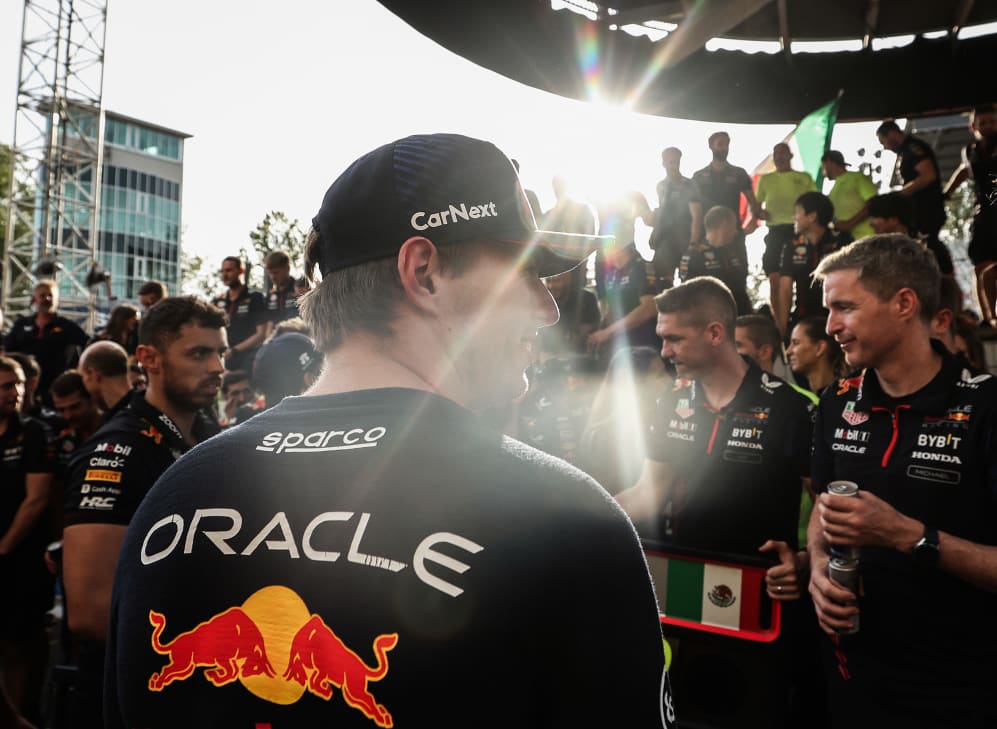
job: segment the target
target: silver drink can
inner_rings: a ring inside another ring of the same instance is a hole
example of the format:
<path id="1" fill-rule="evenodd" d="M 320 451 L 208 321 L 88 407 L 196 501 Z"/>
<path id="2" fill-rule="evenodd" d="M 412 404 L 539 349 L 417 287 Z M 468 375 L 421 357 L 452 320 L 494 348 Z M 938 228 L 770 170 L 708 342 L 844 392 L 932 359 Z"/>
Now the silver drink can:
<path id="1" fill-rule="evenodd" d="M 828 572 L 829 577 L 840 586 L 850 591 L 858 597 L 859 593 L 859 564 L 857 560 L 851 560 L 832 558 L 829 563 Z M 852 616 L 853 627 L 837 631 L 841 634 L 853 634 L 859 632 L 859 614 Z"/>
<path id="2" fill-rule="evenodd" d="M 830 482 L 827 486 L 827 493 L 842 496 L 858 496 L 859 486 L 855 482 L 844 480 L 837 480 Z M 858 547 L 830 545 L 830 550 L 831 556 L 837 558 L 845 560 L 858 560 L 860 557 L 860 550 Z"/>

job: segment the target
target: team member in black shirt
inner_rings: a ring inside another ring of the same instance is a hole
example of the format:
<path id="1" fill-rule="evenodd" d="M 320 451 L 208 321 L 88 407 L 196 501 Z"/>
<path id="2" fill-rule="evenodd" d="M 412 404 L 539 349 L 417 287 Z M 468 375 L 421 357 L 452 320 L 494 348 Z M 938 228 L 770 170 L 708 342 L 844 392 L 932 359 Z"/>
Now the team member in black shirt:
<path id="1" fill-rule="evenodd" d="M 127 406 L 101 428 L 80 450 L 69 465 L 66 484 L 63 568 L 69 627 L 80 640 L 79 672 L 74 692 L 73 726 L 102 726 L 100 713 L 104 647 L 114 569 L 128 523 L 155 480 L 191 446 L 217 432 L 215 424 L 200 413 L 217 395 L 223 370 L 221 356 L 226 347 L 223 313 L 215 307 L 189 296 L 162 299 L 148 311 L 140 326 L 138 357 L 150 380 L 145 394 L 133 394 Z"/>
<path id="2" fill-rule="evenodd" d="M 252 291 L 241 280 L 245 271 L 241 259 L 230 256 L 222 260 L 221 277 L 228 290 L 214 299 L 212 303 L 225 312 L 228 318 L 227 337 L 229 346 L 224 355 L 225 369 L 232 370 L 243 369 L 250 370 L 255 353 L 264 340 L 267 324 L 264 298 L 260 292 Z"/>
<path id="3" fill-rule="evenodd" d="M 62 427 L 56 435 L 57 476 L 61 481 L 64 477 L 66 469 L 75 451 L 94 434 L 103 423 L 100 411 L 87 390 L 80 373 L 74 370 L 68 370 L 53 381 L 51 389 L 55 410 L 60 418 Z"/>
<path id="4" fill-rule="evenodd" d="M 763 211 L 755 196 L 750 176 L 745 169 L 732 165 L 727 161 L 730 144 L 730 137 L 725 131 L 719 131 L 710 135 L 708 142 L 713 158 L 709 165 L 693 174 L 692 180 L 699 192 L 702 209 L 704 213 L 702 234 L 705 235 L 705 214 L 712 208 L 718 206 L 727 208 L 739 216 L 741 208 L 741 196 L 757 221 L 764 218 Z M 734 246 L 738 257 L 747 262 L 747 253 L 745 245 L 745 233 L 738 221 Z"/>
<path id="5" fill-rule="evenodd" d="M 897 154 L 899 158 L 901 178 L 905 181 L 900 193 L 911 198 L 914 208 L 916 233 L 925 237 L 926 245 L 934 252 L 943 275 L 953 275 L 953 265 L 951 256 L 946 246 L 939 240 L 939 233 L 947 217 L 945 209 L 938 164 L 932 147 L 921 139 L 904 133 L 894 121 L 885 121 L 877 129 L 877 136 L 883 147 Z"/>
<path id="6" fill-rule="evenodd" d="M 502 436 L 473 414 L 520 396 L 537 328 L 554 323 L 558 311 L 539 277 L 566 271 L 602 242 L 588 237 L 539 234 L 510 160 L 491 144 L 455 135 L 418 135 L 386 145 L 357 160 L 328 190 L 309 237 L 305 270 L 318 266 L 324 278 L 301 304 L 326 366 L 307 395 L 286 400 L 190 452 L 154 486 L 129 529 L 115 585 L 108 673 L 112 727 L 315 726 L 394 727 L 671 726 L 671 711 L 657 611 L 645 564 L 632 525 L 596 483 L 564 462 Z"/>
<path id="7" fill-rule="evenodd" d="M 660 347 L 660 341 L 654 332 L 655 322 L 654 296 L 657 292 L 657 278 L 651 265 L 645 261 L 637 251 L 635 245 L 630 243 L 613 252 L 612 257 L 614 265 L 606 274 L 605 285 L 607 307 L 603 322 L 603 327 L 590 334 L 586 340 L 588 349 L 593 352 L 607 346 L 614 351 L 621 348 L 640 346 Z"/>
<path id="8" fill-rule="evenodd" d="M 298 316 L 296 301 L 295 284 L 290 272 L 290 258 L 284 251 L 272 251 L 263 261 L 272 285 L 266 297 L 266 338 L 270 338 L 277 323 Z"/>
<path id="9" fill-rule="evenodd" d="M 65 370 L 74 366 L 78 359 L 80 350 L 89 341 L 86 333 L 74 322 L 58 314 L 58 288 L 55 281 L 48 279 L 38 280 L 33 290 L 32 300 L 35 307 L 35 315 L 18 318 L 4 339 L 4 350 L 10 352 L 20 352 L 35 356 L 41 370 L 37 391 L 39 399 L 47 405 L 52 404 L 47 390 L 54 379 Z"/>
<path id="10" fill-rule="evenodd" d="M 678 377 L 659 401 L 648 444 L 648 457 L 637 486 L 616 496 L 636 522 L 643 537 L 663 539 L 659 511 L 673 500 L 675 544 L 687 547 L 754 556 L 769 539 L 795 548 L 802 478 L 807 477 L 810 446 L 810 402 L 778 377 L 764 373 L 757 365 L 737 353 L 734 337 L 736 315 L 729 290 L 717 278 L 699 277 L 657 296 L 659 334 L 663 340 L 662 356 L 672 361 Z M 771 581 L 776 594 L 799 596 L 796 575 L 777 568 Z"/>
<path id="11" fill-rule="evenodd" d="M 95 342 L 86 348 L 80 358 L 79 369 L 85 387 L 94 401 L 103 412 L 105 423 L 127 406 L 132 394 L 132 388 L 128 379 L 128 355 L 122 346 L 112 342 Z"/>
<path id="12" fill-rule="evenodd" d="M 903 236 L 876 236 L 862 240 L 825 259 L 817 269 L 830 313 L 827 324 L 855 372 L 827 388 L 818 409 L 812 473 L 815 487 L 822 491 L 832 479 L 854 480 L 860 487 L 858 498 L 821 494 L 811 520 L 808 541 L 812 562 L 810 589 L 821 625 L 828 634 L 848 627 L 856 614 L 861 617 L 859 633 L 837 636 L 837 645 L 826 644 L 833 727 L 989 727 L 997 725 L 993 688 L 997 680 L 997 632 L 993 619 L 997 606 L 997 465 L 997 380 L 987 374 L 974 374 L 929 336 L 930 322 L 938 304 L 940 274 L 932 254 L 921 245 Z M 860 547 L 861 592 L 859 597 L 828 580 L 828 544 Z"/>
<path id="13" fill-rule="evenodd" d="M 706 242 L 691 245 L 681 259 L 679 267 L 679 278 L 683 282 L 702 276 L 712 276 L 723 282 L 730 290 L 734 297 L 739 315 L 751 314 L 753 310 L 750 299 L 746 291 L 747 261 L 739 249 L 738 241 L 740 232 L 736 216 L 731 209 L 717 206 L 708 210 L 704 218 L 706 233 Z"/>
<path id="14" fill-rule="evenodd" d="M 773 314 L 781 335 L 784 339 L 797 323 L 808 317 L 823 314 L 822 291 L 820 285 L 812 280 L 811 275 L 820 260 L 850 242 L 851 238 L 848 234 L 835 231 L 829 228 L 834 212 L 833 205 L 828 197 L 818 192 L 807 192 L 800 196 L 795 204 L 794 227 L 797 237 L 783 248 L 779 273 L 780 295 L 776 298 L 778 310 Z"/>
<path id="15" fill-rule="evenodd" d="M 3 596 L 0 600 L 0 654 L 3 658 L 3 671 L 0 678 L 12 702 L 20 713 L 36 721 L 48 650 L 45 632 L 45 613 L 51 607 L 53 598 L 53 581 L 44 564 L 43 557 L 49 539 L 48 522 L 44 517 L 50 496 L 54 458 L 51 434 L 39 420 L 20 414 L 20 400 L 24 393 L 24 375 L 18 363 L 10 358 L 0 356 L 0 582 L 3 586 Z"/>
<path id="16" fill-rule="evenodd" d="M 967 252 L 974 265 L 977 282 L 977 296 L 983 318 L 997 324 L 995 309 L 997 302 L 997 108 L 992 103 L 974 108 L 970 116 L 970 127 L 975 139 L 964 148 L 962 165 L 953 173 L 945 188 L 944 194 L 947 198 L 963 181 L 972 178 L 977 202 L 975 206 L 971 240 Z"/>

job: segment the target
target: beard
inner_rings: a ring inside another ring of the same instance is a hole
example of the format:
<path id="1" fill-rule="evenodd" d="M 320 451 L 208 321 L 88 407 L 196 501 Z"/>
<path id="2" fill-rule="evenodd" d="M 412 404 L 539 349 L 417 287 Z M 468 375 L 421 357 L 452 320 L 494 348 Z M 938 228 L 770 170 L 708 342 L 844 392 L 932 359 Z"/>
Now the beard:
<path id="1" fill-rule="evenodd" d="M 721 150 L 713 150 L 713 161 L 725 162 L 728 156 L 728 152 Z"/>
<path id="2" fill-rule="evenodd" d="M 197 389 L 190 389 L 181 386 L 168 376 L 164 380 L 163 389 L 166 399 L 179 410 L 189 412 L 195 412 L 207 406 L 211 405 L 214 400 L 212 396 L 202 393 Z M 198 383 L 198 388 L 206 382 Z"/>

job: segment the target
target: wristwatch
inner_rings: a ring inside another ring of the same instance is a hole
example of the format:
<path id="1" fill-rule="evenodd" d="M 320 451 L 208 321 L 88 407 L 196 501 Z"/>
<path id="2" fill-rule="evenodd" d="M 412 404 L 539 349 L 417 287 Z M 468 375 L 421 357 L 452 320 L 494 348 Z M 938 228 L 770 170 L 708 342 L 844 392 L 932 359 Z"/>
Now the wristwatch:
<path id="1" fill-rule="evenodd" d="M 925 524 L 923 537 L 916 544 L 913 551 L 913 557 L 915 564 L 920 566 L 933 567 L 937 565 L 940 555 L 939 534 L 936 528 Z"/>

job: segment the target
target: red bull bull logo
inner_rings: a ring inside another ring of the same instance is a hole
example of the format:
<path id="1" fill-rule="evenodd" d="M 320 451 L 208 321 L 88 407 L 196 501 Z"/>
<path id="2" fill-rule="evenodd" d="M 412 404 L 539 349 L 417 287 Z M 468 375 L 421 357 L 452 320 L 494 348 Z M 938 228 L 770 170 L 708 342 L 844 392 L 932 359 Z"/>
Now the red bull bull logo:
<path id="1" fill-rule="evenodd" d="M 160 613 L 150 610 L 149 619 L 153 629 L 151 640 L 153 650 L 170 658 L 165 666 L 149 678 L 148 686 L 151 691 L 162 691 L 172 683 L 190 678 L 201 667 L 205 677 L 213 686 L 223 686 L 238 681 L 253 694 L 272 703 L 287 705 L 297 702 L 307 691 L 329 702 L 333 697 L 333 689 L 339 689 L 346 704 L 360 711 L 379 727 L 393 727 L 392 715 L 371 693 L 369 683 L 385 678 L 389 669 L 387 653 L 398 644 L 398 633 L 377 635 L 372 644 L 375 665 L 371 666 L 346 644 L 320 616 L 311 613 L 295 591 L 281 586 L 269 586 L 257 591 L 240 606 L 227 609 L 165 643 L 161 639 L 166 629 L 166 617 Z"/>
<path id="2" fill-rule="evenodd" d="M 255 623 L 239 608 L 231 608 L 201 623 L 193 629 L 179 635 L 167 644 L 160 641 L 167 619 L 161 614 L 150 610 L 149 619 L 153 627 L 152 646 L 156 652 L 170 657 L 170 662 L 159 672 L 151 676 L 148 685 L 151 691 L 160 691 L 174 681 L 188 678 L 200 667 L 206 667 L 205 676 L 214 686 L 222 686 L 234 681 L 241 675 L 250 676 L 262 674 L 274 676 L 275 672 L 267 657 L 263 638 Z"/>
<path id="3" fill-rule="evenodd" d="M 839 379 L 838 382 L 838 386 L 837 395 L 843 395 L 853 389 L 857 390 L 860 389 L 863 381 L 864 371 L 863 373 L 855 377 Z"/>

